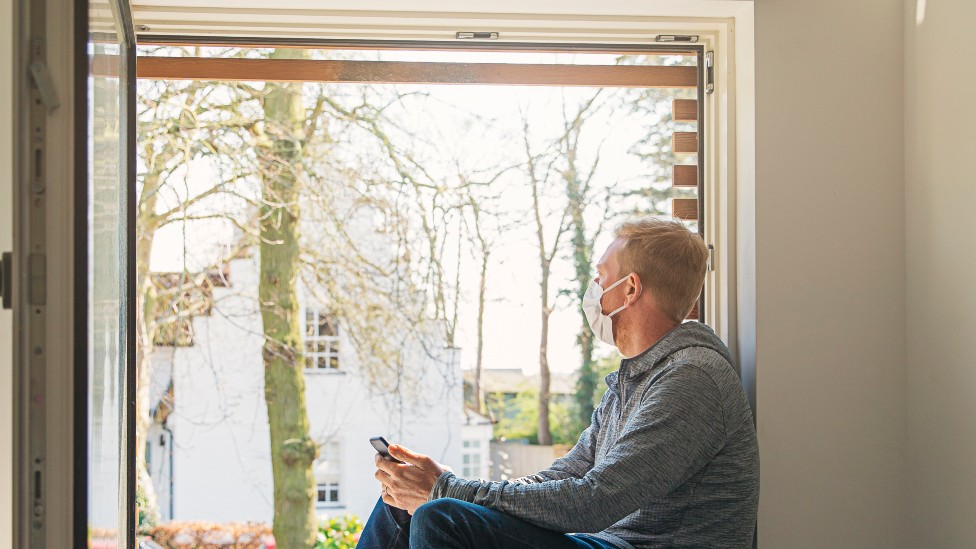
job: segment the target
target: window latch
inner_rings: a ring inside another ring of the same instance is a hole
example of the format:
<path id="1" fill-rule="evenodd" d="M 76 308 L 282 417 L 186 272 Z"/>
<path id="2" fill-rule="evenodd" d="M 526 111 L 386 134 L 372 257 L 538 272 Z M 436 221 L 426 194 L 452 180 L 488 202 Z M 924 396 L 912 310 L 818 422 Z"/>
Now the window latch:
<path id="1" fill-rule="evenodd" d="M 499 37 L 499 33 L 494 31 L 490 32 L 456 32 L 456 39 L 460 40 L 469 39 L 476 39 L 497 40 Z"/>
<path id="2" fill-rule="evenodd" d="M 34 61 L 30 66 L 31 75 L 41 97 L 42 101 L 47 108 L 49 113 L 60 107 L 60 103 L 53 79 L 47 66 L 42 61 Z"/>
<path id="3" fill-rule="evenodd" d="M 704 57 L 705 61 L 705 94 L 712 94 L 714 91 L 714 52 L 711 51 L 706 52 Z"/>
<path id="4" fill-rule="evenodd" d="M 714 272 L 715 268 L 714 259 L 714 245 L 709 244 L 707 247 L 708 253 L 707 251 L 706 270 L 709 272 Z"/>

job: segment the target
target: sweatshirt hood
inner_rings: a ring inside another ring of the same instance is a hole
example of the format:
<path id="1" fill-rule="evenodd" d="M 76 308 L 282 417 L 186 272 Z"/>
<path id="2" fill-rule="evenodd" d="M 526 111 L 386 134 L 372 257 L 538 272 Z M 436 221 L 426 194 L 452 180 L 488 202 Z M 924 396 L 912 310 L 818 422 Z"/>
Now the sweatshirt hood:
<path id="1" fill-rule="evenodd" d="M 710 349 L 720 354 L 732 367 L 733 363 L 731 355 L 727 347 L 708 325 L 693 321 L 680 324 L 666 334 L 652 346 L 640 354 L 621 361 L 620 371 L 626 380 L 652 370 L 662 363 L 675 353 L 684 349 L 693 347 Z"/>

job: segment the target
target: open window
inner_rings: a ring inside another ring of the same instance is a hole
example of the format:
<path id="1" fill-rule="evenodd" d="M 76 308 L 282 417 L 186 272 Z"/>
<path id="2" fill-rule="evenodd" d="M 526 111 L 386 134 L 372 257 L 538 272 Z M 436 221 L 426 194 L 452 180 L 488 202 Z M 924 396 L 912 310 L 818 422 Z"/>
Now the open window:
<path id="1" fill-rule="evenodd" d="M 590 275 L 570 250 L 596 250 L 618 216 L 636 211 L 678 218 L 702 235 L 713 250 L 706 286 L 692 317 L 708 323 L 735 348 L 734 283 L 734 116 L 730 116 L 730 29 L 728 21 L 571 15 L 504 17 L 469 14 L 346 12 L 279 7 L 167 6 L 146 6 L 92 5 L 90 41 L 76 88 L 89 90 L 89 104 L 75 106 L 80 124 L 64 135 L 86 143 L 73 212 L 75 303 L 75 356 L 77 378 L 44 401 L 73 402 L 76 477 L 74 539 L 121 546 L 132 543 L 136 526 L 137 476 L 156 485 L 153 496 L 172 520 L 215 509 L 205 494 L 218 494 L 242 508 L 239 519 L 269 518 L 273 454 L 267 442 L 315 471 L 307 496 L 312 507 L 359 510 L 375 500 L 352 479 L 369 478 L 369 447 L 325 442 L 352 425 L 351 438 L 382 433 L 421 437 L 429 447 L 452 441 L 441 457 L 470 475 L 490 476 L 491 413 L 467 408 L 462 393 L 469 350 L 480 347 L 458 314 L 459 303 L 478 299 L 451 286 L 460 274 L 477 281 L 482 258 L 509 254 L 489 235 L 491 226 L 526 232 L 505 242 L 543 241 L 542 266 L 557 264 L 550 293 L 554 326 L 580 320 L 567 304 Z M 306 148 L 341 150 L 357 163 L 302 164 L 312 183 L 351 182 L 347 189 L 310 196 L 308 186 L 269 195 L 247 165 L 263 162 L 286 180 Z M 294 223 L 307 245 L 293 256 L 318 267 L 261 275 L 269 247 L 287 241 L 292 204 L 314 213 Z M 490 309 L 486 321 L 503 329 L 488 347 L 519 352 L 514 320 L 539 315 Z M 25 510 L 50 501 L 47 463 L 24 456 L 23 469 L 46 481 L 20 488 Z M 154 270 L 152 254 L 137 254 L 147 219 L 179 261 Z M 268 387 L 279 401 L 303 399 L 308 425 L 275 413 L 264 401 Z M 46 307 L 28 316 L 31 295 L 22 294 L 23 323 L 42 341 Z M 374 413 L 367 377 L 381 394 L 408 387 L 416 400 L 380 397 L 384 411 Z M 409 408 L 425 410 L 423 429 L 389 421 Z M 508 271 L 513 302 L 532 301 L 520 288 L 537 286 Z M 551 404 L 567 406 L 574 388 L 551 380 Z M 196 451 L 223 456 L 231 448 L 235 455 L 217 470 L 194 457 Z M 531 207 L 495 222 L 492 216 L 519 201 L 546 212 L 534 220 Z M 46 267 L 26 253 L 19 277 L 27 281 Z M 556 232 L 564 225 L 585 224 L 582 248 L 567 231 L 557 245 Z M 43 213 L 23 198 L 21 223 L 43 223 Z M 148 109 L 163 96 L 185 100 L 177 110 Z M 38 427 L 59 415 L 45 404 L 32 412 Z M 30 96 L 37 106 L 47 102 L 42 73 Z M 288 295 L 270 290 L 294 280 L 300 287 Z M 514 90 L 533 97 L 520 112 Z M 291 127 L 284 126 L 289 108 L 302 111 Z M 35 442 L 30 451 L 45 457 L 51 449 Z M 529 245 L 509 257 L 535 258 Z M 344 372 L 338 376 L 304 376 L 315 370 Z M 411 270 L 424 257 L 439 266 Z M 482 203 L 474 195 L 499 184 Z M 326 123 L 312 122 L 325 111 L 334 115 Z M 429 365 L 414 376 L 410 364 Z M 306 368 L 292 372 L 300 354 Z M 561 131 L 542 130 L 546 119 Z M 576 199 L 577 212 L 560 201 Z M 34 233 L 49 246 L 52 236 Z"/>

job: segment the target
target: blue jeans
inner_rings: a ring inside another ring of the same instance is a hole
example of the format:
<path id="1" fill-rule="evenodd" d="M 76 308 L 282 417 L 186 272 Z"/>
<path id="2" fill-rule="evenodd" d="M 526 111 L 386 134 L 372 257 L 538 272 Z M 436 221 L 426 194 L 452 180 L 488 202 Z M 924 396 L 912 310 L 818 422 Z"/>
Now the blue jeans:
<path id="1" fill-rule="evenodd" d="M 501 512 L 478 505 L 455 499 L 441 498 L 429 502 L 418 508 L 412 517 L 405 511 L 390 506 L 380 499 L 371 514 L 356 549 L 454 549 L 500 548 L 549 549 L 617 549 L 609 543 L 584 534 L 565 534 L 539 527 Z"/>

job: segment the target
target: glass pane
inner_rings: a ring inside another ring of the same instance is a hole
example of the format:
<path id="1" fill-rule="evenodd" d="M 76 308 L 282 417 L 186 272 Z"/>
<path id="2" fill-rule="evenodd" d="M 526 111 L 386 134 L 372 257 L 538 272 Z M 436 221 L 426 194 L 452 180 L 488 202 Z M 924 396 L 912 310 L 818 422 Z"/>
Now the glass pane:
<path id="1" fill-rule="evenodd" d="M 122 511 L 130 500 L 125 491 L 128 466 L 123 460 L 127 431 L 125 421 L 126 319 L 126 206 L 127 170 L 125 100 L 125 50 L 112 22 L 114 16 L 107 3 L 90 3 L 88 52 L 90 68 L 87 93 L 88 177 L 88 407 L 88 520 L 89 546 L 125 547 L 126 516 Z"/>
<path id="2" fill-rule="evenodd" d="M 337 335 L 337 331 L 334 320 L 327 315 L 321 315 L 319 322 L 319 335 L 324 336 L 333 336 Z"/>

